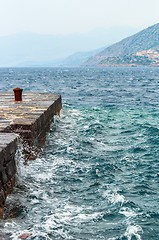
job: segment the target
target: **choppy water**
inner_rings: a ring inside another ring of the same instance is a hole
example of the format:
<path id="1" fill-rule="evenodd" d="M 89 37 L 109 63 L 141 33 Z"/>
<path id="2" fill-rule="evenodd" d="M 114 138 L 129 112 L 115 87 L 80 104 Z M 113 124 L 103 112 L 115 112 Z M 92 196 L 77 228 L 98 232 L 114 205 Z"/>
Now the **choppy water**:
<path id="1" fill-rule="evenodd" d="M 18 182 L 13 194 L 8 197 L 7 204 L 9 218 L 0 221 L 0 232 L 4 239 L 17 239 L 22 233 L 32 233 L 27 239 L 47 240 L 60 240 L 64 239 L 83 240 L 141 240 L 159 240 L 159 68 L 117 68 L 95 69 L 53 69 L 49 68 L 33 69 L 27 69 L 0 69 L 0 87 L 2 91 L 11 91 L 15 87 L 22 87 L 24 91 L 57 92 L 61 94 L 63 99 L 63 109 L 61 113 L 61 117 L 56 119 L 47 138 L 46 144 L 41 155 L 36 161 L 31 161 L 28 166 L 23 166 L 23 157 L 20 150 L 17 155 L 18 167 Z"/>

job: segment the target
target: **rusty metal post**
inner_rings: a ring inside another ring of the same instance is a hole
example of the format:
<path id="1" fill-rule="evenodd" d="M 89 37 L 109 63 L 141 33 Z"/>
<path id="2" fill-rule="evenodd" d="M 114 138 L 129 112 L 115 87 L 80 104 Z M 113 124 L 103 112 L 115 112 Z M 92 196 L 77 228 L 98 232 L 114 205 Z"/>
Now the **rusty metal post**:
<path id="1" fill-rule="evenodd" d="M 19 88 L 14 88 L 13 91 L 14 91 L 15 101 L 22 101 L 22 93 L 23 89 Z"/>

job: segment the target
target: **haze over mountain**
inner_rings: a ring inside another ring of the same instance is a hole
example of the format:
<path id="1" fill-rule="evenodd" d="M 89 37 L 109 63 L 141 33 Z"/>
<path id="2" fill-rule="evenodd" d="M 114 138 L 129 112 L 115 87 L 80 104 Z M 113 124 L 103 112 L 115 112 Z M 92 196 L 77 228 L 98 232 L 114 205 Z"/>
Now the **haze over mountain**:
<path id="1" fill-rule="evenodd" d="M 125 65 L 129 64 L 136 65 L 159 65 L 159 23 L 156 24 L 145 29 L 131 36 L 126 38 L 121 41 L 114 44 L 106 48 L 102 51 L 89 59 L 84 65 L 85 66 L 98 66 L 119 65 Z"/>
<path id="2" fill-rule="evenodd" d="M 73 54 L 69 56 L 59 63 L 59 66 L 62 67 L 79 67 L 83 65 L 89 58 L 97 54 L 103 50 L 104 48 L 105 47 L 98 49 L 86 52 L 78 52 Z"/>
<path id="3" fill-rule="evenodd" d="M 0 37 L 0 67 L 7 67 L 11 66 L 15 67 L 17 66 L 21 67 L 34 66 L 58 66 L 67 57 L 77 52 L 86 52 L 106 46 L 111 44 L 137 31 L 137 29 L 126 27 L 115 27 L 117 28 L 103 29 L 97 29 L 91 32 L 81 34 L 65 35 L 45 35 L 33 33 L 25 32 L 2 37 Z M 82 59 L 85 55 L 85 61 L 93 54 L 87 53 L 80 53 Z"/>

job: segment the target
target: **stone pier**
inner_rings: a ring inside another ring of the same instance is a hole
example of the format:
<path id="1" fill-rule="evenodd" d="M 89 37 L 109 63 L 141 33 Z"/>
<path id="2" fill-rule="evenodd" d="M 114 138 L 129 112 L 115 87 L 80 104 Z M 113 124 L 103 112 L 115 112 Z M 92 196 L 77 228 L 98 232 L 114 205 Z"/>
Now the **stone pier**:
<path id="1" fill-rule="evenodd" d="M 0 208 L 3 208 L 7 195 L 12 192 L 12 190 L 15 184 L 16 164 L 15 159 L 15 155 L 18 145 L 19 138 L 24 146 L 24 151 L 26 159 L 30 159 L 34 158 L 36 154 L 45 141 L 46 133 L 49 131 L 51 123 L 54 121 L 54 116 L 59 115 L 62 105 L 61 96 L 57 94 L 47 93 L 33 93 L 29 92 L 23 94 L 23 100 L 18 102 L 19 101 L 14 101 L 13 93 L 2 93 L 1 91 L 0 96 Z M 35 154 L 33 157 L 33 152 Z"/>

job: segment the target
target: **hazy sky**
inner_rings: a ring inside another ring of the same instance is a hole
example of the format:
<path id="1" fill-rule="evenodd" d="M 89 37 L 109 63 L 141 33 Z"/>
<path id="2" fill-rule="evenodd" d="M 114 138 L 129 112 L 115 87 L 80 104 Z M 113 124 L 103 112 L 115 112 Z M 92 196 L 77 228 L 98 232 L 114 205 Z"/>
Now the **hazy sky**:
<path id="1" fill-rule="evenodd" d="M 96 28 L 105 28 L 115 26 L 128 26 L 142 29 L 159 22 L 159 0 L 0 0 L 0 35 L 7 35 L 12 33 L 28 31 L 49 34 L 66 34 L 84 32 L 90 31 Z"/>

